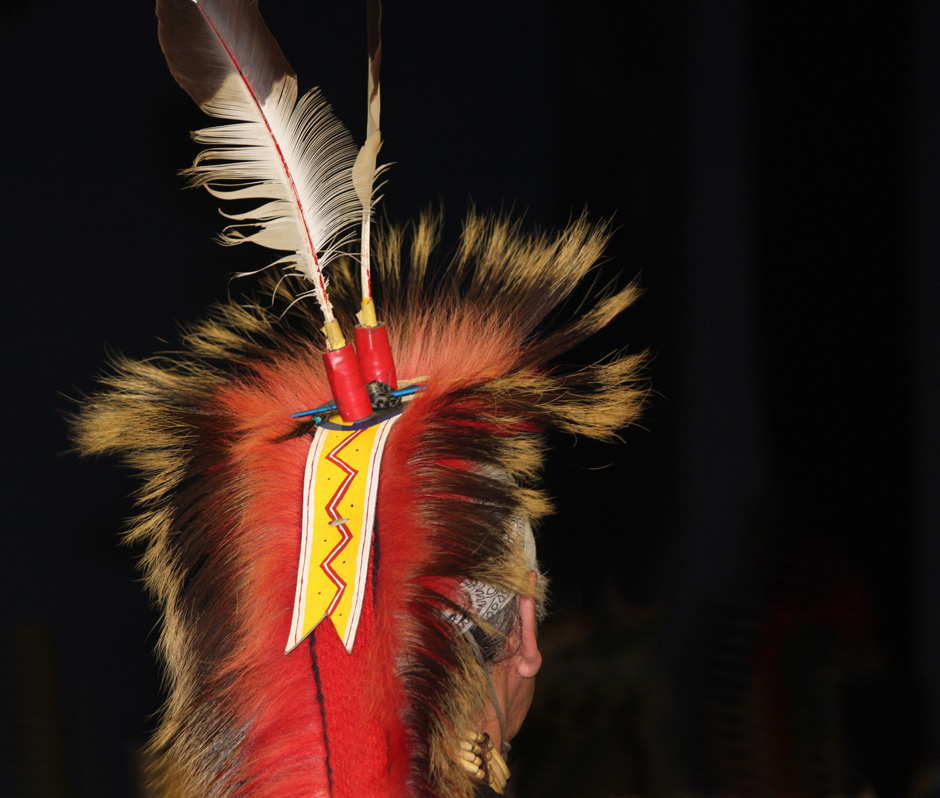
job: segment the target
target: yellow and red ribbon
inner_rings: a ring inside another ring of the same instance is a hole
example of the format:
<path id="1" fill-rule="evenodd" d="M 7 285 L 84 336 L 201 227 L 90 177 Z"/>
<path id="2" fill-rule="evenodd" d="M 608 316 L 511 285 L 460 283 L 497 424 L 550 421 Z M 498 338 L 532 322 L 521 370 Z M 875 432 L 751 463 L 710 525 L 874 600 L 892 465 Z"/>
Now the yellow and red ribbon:
<path id="1" fill-rule="evenodd" d="M 352 650 L 363 600 L 368 569 L 382 452 L 391 429 L 399 416 L 394 415 L 371 425 L 358 428 L 330 423 L 321 425 L 314 433 L 305 468 L 302 541 L 293 616 L 286 652 L 290 652 L 328 615 L 348 652 Z"/>

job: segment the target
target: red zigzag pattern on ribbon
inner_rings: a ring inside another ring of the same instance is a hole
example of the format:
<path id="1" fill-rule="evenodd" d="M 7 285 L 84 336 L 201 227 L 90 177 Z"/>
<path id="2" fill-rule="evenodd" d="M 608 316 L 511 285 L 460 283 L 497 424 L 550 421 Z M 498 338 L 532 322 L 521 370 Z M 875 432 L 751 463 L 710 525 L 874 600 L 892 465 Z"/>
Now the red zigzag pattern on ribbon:
<path id="1" fill-rule="evenodd" d="M 358 430 L 339 444 L 326 455 L 326 459 L 346 473 L 346 477 L 331 498 L 326 508 L 328 514 L 332 521 L 339 521 L 342 517 L 337 508 L 359 471 L 338 457 L 342 450 L 359 436 L 363 430 Z M 341 539 L 320 565 L 322 570 L 338 589 L 326 613 L 330 616 L 344 594 L 347 584 L 332 568 L 332 563 L 340 554 L 352 538 L 345 522 L 335 525 L 342 536 Z"/>

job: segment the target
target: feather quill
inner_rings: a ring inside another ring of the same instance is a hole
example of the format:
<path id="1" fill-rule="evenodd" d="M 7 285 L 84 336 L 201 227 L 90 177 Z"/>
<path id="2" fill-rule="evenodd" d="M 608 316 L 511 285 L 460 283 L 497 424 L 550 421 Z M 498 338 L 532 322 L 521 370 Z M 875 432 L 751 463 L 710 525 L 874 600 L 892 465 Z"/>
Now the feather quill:
<path id="1" fill-rule="evenodd" d="M 353 181 L 361 209 L 361 251 L 360 274 L 362 305 L 358 320 L 365 326 L 374 327 L 377 323 L 374 307 L 372 303 L 371 274 L 371 223 L 376 178 L 383 168 L 377 168 L 377 156 L 382 144 L 380 124 L 381 99 L 380 90 L 380 71 L 382 52 L 380 31 L 381 25 L 381 0 L 367 0 L 368 49 L 369 53 L 367 120 L 366 140 L 359 152 L 353 170 Z"/>
<path id="2" fill-rule="evenodd" d="M 223 231 L 221 242 L 231 245 L 250 241 L 268 248 L 290 253 L 271 264 L 293 269 L 308 277 L 327 326 L 335 325 L 323 268 L 354 238 L 362 207 L 351 174 L 358 153 L 353 140 L 316 89 L 297 100 L 297 78 L 262 18 L 256 0 L 158 0 L 159 38 L 171 72 L 180 85 L 206 114 L 235 122 L 194 132 L 194 140 L 212 147 L 199 155 L 187 172 L 194 185 L 203 186 L 216 198 L 231 200 L 261 200 L 261 204 L 246 213 L 224 214 L 235 222 Z"/>

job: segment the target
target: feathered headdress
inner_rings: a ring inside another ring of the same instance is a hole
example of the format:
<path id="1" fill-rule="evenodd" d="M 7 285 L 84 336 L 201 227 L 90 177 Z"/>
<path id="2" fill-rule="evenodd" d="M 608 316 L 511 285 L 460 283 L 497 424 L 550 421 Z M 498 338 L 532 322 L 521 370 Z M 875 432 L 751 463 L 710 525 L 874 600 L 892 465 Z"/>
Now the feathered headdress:
<path id="1" fill-rule="evenodd" d="M 251 240 L 289 253 L 280 261 L 310 278 L 298 288 L 272 274 L 263 277 L 263 300 L 222 304 L 185 333 L 183 350 L 165 359 L 119 360 L 103 391 L 87 401 L 76 425 L 76 438 L 86 453 L 119 452 L 142 476 L 141 511 L 128 536 L 147 545 L 143 565 L 148 585 L 165 616 L 159 645 L 168 675 L 169 698 L 151 749 L 156 792 L 198 796 L 469 796 L 474 786 L 451 756 L 459 730 L 468 729 L 488 698 L 485 679 L 470 642 L 451 620 L 455 612 L 484 625 L 460 596 L 467 580 L 519 595 L 535 595 L 518 530 L 546 514 L 549 502 L 535 486 L 547 428 L 606 439 L 636 418 L 642 401 L 635 355 L 573 370 L 550 369 L 548 362 L 608 323 L 635 299 L 633 286 L 611 294 L 561 329 L 542 334 L 543 321 L 599 262 L 607 233 L 581 218 L 558 235 L 525 234 L 515 222 L 470 215 L 450 263 L 431 264 L 439 237 L 438 219 L 427 215 L 405 229 L 387 228 L 375 237 L 368 273 L 358 281 L 350 260 L 337 257 L 353 226 L 369 220 L 378 143 L 377 38 L 371 36 L 369 140 L 359 152 L 316 93 L 296 101 L 296 80 L 251 0 L 159 0 L 161 42 L 175 77 L 206 111 L 238 122 L 195 134 L 216 147 L 200 155 L 189 173 L 218 197 L 265 200 L 254 212 L 234 215 L 225 242 Z M 370 332 L 350 346 L 356 315 L 363 330 L 383 330 L 375 347 Z M 384 327 L 370 314 L 373 275 Z"/>

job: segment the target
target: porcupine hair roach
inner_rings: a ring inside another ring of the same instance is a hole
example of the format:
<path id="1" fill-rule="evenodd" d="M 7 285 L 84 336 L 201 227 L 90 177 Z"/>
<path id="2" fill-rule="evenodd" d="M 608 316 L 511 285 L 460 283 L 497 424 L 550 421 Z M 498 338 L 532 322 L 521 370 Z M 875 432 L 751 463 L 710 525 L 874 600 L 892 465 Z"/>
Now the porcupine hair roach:
<path id="1" fill-rule="evenodd" d="M 599 261 L 608 232 L 580 218 L 558 235 L 524 234 L 516 223 L 470 214 L 452 260 L 440 271 L 429 266 L 439 238 L 439 220 L 429 214 L 407 229 L 385 229 L 373 255 L 398 374 L 427 382 L 392 430 L 383 458 L 370 576 L 356 643 L 350 655 L 328 624 L 320 624 L 306 644 L 285 655 L 299 553 L 304 465 L 310 439 L 289 412 L 319 405 L 331 397 L 323 369 L 321 321 L 309 302 L 297 302 L 288 284 L 271 279 L 262 301 L 225 303 L 184 334 L 182 351 L 161 359 L 117 361 L 101 392 L 87 399 L 75 423 L 75 437 L 84 454 L 116 452 L 141 476 L 140 509 L 126 536 L 147 546 L 142 565 L 148 587 L 164 616 L 158 649 L 167 674 L 168 696 L 150 751 L 155 794 L 208 797 L 367 796 L 471 796 L 472 784 L 448 755 L 457 731 L 470 728 L 488 693 L 468 643 L 442 615 L 454 606 L 455 583 L 470 578 L 522 595 L 532 595 L 521 552 L 510 543 L 513 518 L 533 523 L 548 511 L 548 500 L 535 485 L 543 458 L 543 432 L 550 428 L 604 440 L 637 418 L 645 393 L 638 379 L 641 357 L 618 355 L 600 364 L 565 370 L 548 368 L 550 361 L 607 324 L 637 297 L 634 285 L 608 295 L 556 332 L 541 334 L 536 329 Z M 358 298 L 349 268 L 338 265 L 332 277 L 332 295 L 344 318 L 351 318 Z"/>

